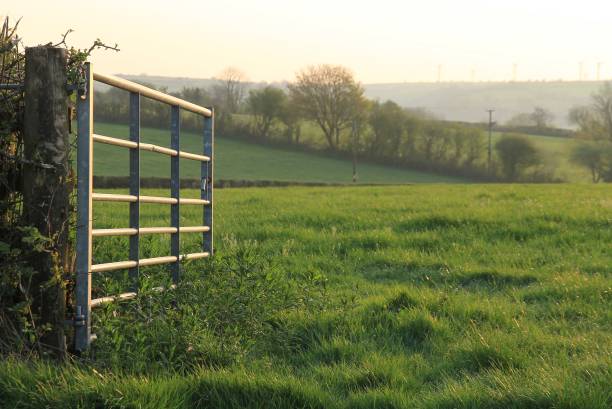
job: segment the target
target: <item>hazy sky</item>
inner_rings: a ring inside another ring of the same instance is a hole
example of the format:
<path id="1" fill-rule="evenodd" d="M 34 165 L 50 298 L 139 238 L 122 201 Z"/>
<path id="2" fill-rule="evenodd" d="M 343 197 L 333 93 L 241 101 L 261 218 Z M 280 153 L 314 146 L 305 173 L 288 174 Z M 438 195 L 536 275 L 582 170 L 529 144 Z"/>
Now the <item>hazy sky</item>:
<path id="1" fill-rule="evenodd" d="M 442 80 L 486 80 L 510 80 L 513 75 L 513 64 L 517 63 L 517 79 L 578 79 L 582 61 L 585 78 L 595 79 L 597 62 L 602 62 L 601 78 L 612 77 L 612 2 L 601 0 L 464 0 L 378 1 L 310 0 L 306 1 L 244 0 L 230 1 L 162 0 L 48 1 L 19 0 L 0 4 L 0 14 L 23 18 L 20 33 L 28 46 L 56 39 L 69 27 L 76 31 L 68 38 L 74 46 L 85 47 L 99 37 L 109 43 L 119 43 L 122 52 L 97 51 L 92 60 L 99 72 L 198 77 L 206 78 L 216 75 L 226 66 L 237 66 L 253 81 L 291 80 L 298 69 L 309 64 L 329 63 L 347 65 L 363 83 L 437 80 L 439 64 Z"/>

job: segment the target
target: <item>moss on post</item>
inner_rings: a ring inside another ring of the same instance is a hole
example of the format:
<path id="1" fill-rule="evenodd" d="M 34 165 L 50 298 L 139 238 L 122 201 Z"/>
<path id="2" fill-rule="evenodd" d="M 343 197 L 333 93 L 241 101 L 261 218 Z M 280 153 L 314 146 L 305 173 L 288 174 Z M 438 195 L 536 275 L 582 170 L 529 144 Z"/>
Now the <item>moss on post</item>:
<path id="1" fill-rule="evenodd" d="M 67 54 L 65 49 L 41 46 L 26 49 L 24 151 L 25 157 L 28 162 L 24 167 L 23 179 L 24 185 L 24 217 L 26 223 L 35 227 L 45 239 L 46 245 L 38 252 L 31 254 L 28 261 L 36 271 L 32 282 L 33 310 L 37 315 L 37 324 L 42 333 L 40 340 L 43 351 L 60 359 L 66 354 L 66 338 L 64 330 L 66 304 L 64 275 L 69 269 L 71 257 L 70 253 L 69 232 L 71 207 L 70 202 L 69 130 L 67 80 L 66 66 Z"/>

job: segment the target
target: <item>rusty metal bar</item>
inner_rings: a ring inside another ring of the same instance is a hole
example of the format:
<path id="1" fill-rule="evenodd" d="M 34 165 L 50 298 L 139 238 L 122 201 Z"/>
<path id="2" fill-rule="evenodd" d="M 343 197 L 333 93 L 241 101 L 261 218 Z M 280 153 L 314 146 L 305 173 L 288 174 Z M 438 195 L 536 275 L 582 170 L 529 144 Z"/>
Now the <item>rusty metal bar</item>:
<path id="1" fill-rule="evenodd" d="M 94 80 L 131 92 L 138 93 L 145 97 L 153 99 L 171 105 L 178 106 L 188 111 L 208 117 L 212 115 L 211 110 L 169 95 L 165 94 L 161 92 L 116 76 L 97 73 L 93 73 L 93 78 Z"/>

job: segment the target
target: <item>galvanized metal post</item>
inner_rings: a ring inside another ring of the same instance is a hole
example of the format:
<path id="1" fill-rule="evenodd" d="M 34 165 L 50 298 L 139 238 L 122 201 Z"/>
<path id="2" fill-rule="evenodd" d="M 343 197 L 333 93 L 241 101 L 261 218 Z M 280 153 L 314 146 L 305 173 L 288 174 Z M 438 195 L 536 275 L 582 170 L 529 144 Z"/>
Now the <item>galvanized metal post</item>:
<path id="1" fill-rule="evenodd" d="M 137 147 L 130 149 L 130 167 L 129 194 L 137 197 L 136 201 L 130 203 L 129 214 L 129 224 L 130 228 L 139 229 L 140 200 L 140 105 L 140 93 L 130 92 L 130 109 L 129 113 L 130 119 L 130 141 L 135 142 Z M 129 259 L 138 262 L 139 258 L 139 234 L 130 236 L 129 243 Z M 139 265 L 129 269 L 130 279 L 132 290 L 136 292 L 139 287 Z"/>
<path id="2" fill-rule="evenodd" d="M 178 153 L 171 157 L 171 197 L 177 199 L 176 203 L 171 205 L 171 223 L 172 227 L 177 228 L 176 232 L 171 235 L 171 255 L 177 257 L 177 261 L 172 264 L 172 273 L 173 281 L 176 285 L 180 278 L 180 199 L 180 175 L 179 160 L 180 156 Z M 179 106 L 173 105 L 171 109 L 171 148 L 178 152 L 180 149 L 180 110 Z"/>
<path id="3" fill-rule="evenodd" d="M 81 352 L 88 348 L 91 338 L 91 288 L 92 222 L 92 193 L 93 157 L 93 71 L 90 63 L 86 63 L 84 67 L 85 83 L 85 88 L 78 93 L 77 100 L 77 123 L 78 127 L 77 138 L 77 211 L 76 254 L 76 301 L 74 322 L 75 326 L 75 350 Z"/>
<path id="4" fill-rule="evenodd" d="M 203 224 L 209 227 L 209 231 L 203 233 L 203 251 L 208 253 L 212 256 L 214 251 L 213 242 L 213 183 L 214 179 L 213 175 L 214 161 L 213 163 L 214 151 L 214 108 L 210 108 L 211 113 L 211 117 L 204 117 L 204 155 L 209 157 L 209 161 L 201 163 L 201 198 L 209 201 L 209 205 L 203 207 Z"/>

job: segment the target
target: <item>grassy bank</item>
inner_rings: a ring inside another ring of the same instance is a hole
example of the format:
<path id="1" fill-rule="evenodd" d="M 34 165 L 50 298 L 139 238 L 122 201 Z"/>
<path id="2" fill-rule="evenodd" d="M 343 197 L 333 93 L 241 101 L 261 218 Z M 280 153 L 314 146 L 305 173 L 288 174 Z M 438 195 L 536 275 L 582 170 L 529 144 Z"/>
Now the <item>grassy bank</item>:
<path id="1" fill-rule="evenodd" d="M 214 260 L 187 264 L 185 281 L 175 294 L 157 294 L 145 289 L 168 282 L 168 273 L 162 269 L 143 269 L 143 294 L 136 302 L 107 307 L 98 313 L 94 329 L 98 336 L 90 361 L 60 367 L 8 359 L 0 363 L 0 407 L 199 408 L 606 408 L 612 405 L 611 336 L 612 197 L 609 186 L 577 185 L 423 185 L 399 187 L 219 189 L 215 211 L 218 254 Z M 126 227 L 128 219 L 126 204 L 94 205 L 94 227 Z M 127 258 L 127 240 L 106 238 L 94 240 L 95 263 Z M 142 221 L 147 227 L 169 224 L 169 207 L 143 204 Z M 124 273 L 95 275 L 93 291 L 97 294 L 124 290 L 118 284 Z M 165 255 L 170 247 L 166 236 L 145 236 L 142 256 Z M 183 206 L 184 225 L 197 224 L 202 214 L 195 208 Z M 198 235 L 183 235 L 182 251 L 197 251 Z M 163 196 L 166 191 L 146 192 Z"/>
<path id="2" fill-rule="evenodd" d="M 330 158 L 313 154 L 287 150 L 217 137 L 215 148 L 216 161 L 215 166 L 216 178 L 230 180 L 263 180 L 305 182 L 352 183 L 352 162 L 346 160 Z M 465 182 L 465 179 L 372 164 L 358 164 L 359 183 L 399 184 L 404 183 L 442 183 Z M 128 149 L 101 144 L 96 144 L 94 148 L 94 171 L 96 175 L 107 176 L 128 176 L 129 172 Z M 141 177 L 169 177 L 170 161 L 168 156 L 147 152 L 141 152 Z M 146 127 L 142 131 L 142 141 L 163 146 L 170 146 L 170 132 Z M 127 138 L 129 131 L 128 126 L 100 123 L 96 123 L 96 133 L 108 136 Z M 189 152 L 198 153 L 202 151 L 202 136 L 184 131 L 181 138 L 181 149 Z M 199 178 L 200 172 L 199 162 L 184 160 L 181 163 L 181 176 L 185 178 Z"/>

